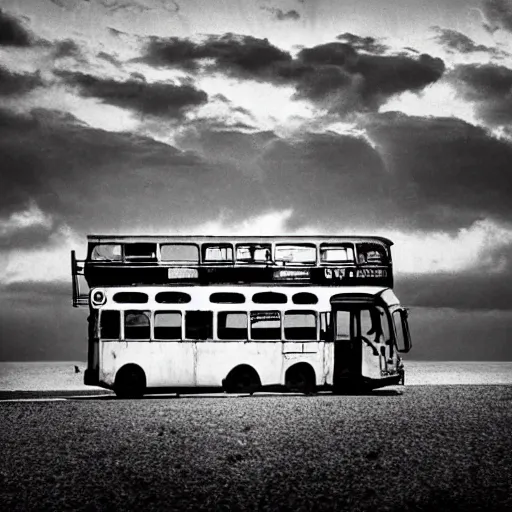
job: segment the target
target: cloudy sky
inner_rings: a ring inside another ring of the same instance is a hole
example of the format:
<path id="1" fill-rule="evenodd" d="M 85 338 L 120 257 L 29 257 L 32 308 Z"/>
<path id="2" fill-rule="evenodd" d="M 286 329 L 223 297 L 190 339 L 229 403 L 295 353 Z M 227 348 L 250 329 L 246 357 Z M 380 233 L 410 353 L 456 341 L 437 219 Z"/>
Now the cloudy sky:
<path id="1" fill-rule="evenodd" d="M 82 256 L 88 233 L 245 234 L 380 234 L 393 239 L 398 296 L 410 307 L 415 348 L 409 358 L 512 360 L 512 139 L 512 0 L 81 0 L 1 0 L 0 7 L 0 360 L 85 359 L 87 311 L 71 309 L 69 251 L 74 247 Z"/>

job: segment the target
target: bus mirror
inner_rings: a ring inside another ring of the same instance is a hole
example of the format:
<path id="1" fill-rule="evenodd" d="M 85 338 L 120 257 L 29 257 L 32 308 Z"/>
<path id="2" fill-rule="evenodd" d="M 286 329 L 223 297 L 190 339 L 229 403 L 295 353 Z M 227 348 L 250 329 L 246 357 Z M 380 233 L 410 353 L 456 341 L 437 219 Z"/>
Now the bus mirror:
<path id="1" fill-rule="evenodd" d="M 397 349 L 400 353 L 405 353 L 409 352 L 412 346 L 408 324 L 407 317 L 408 319 L 408 312 L 405 308 L 398 311 L 393 315 L 395 324 Z"/>

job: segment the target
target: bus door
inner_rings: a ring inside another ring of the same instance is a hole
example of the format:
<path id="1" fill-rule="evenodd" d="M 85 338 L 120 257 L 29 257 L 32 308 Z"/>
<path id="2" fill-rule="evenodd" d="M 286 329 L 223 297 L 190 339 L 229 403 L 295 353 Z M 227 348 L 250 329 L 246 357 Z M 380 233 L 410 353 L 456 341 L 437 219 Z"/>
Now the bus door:
<path id="1" fill-rule="evenodd" d="M 335 386 L 364 379 L 381 379 L 387 372 L 388 365 L 392 366 L 398 363 L 396 355 L 393 350 L 388 317 L 384 309 L 369 303 L 335 303 L 332 310 L 333 324 L 332 332 L 334 344 L 333 385 Z"/>

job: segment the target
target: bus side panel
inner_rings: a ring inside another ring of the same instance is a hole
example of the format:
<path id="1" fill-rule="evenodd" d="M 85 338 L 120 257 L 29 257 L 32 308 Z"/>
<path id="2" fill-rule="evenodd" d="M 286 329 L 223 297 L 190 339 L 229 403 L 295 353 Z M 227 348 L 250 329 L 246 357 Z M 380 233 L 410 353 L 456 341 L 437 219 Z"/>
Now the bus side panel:
<path id="1" fill-rule="evenodd" d="M 313 368 L 315 375 L 315 384 L 318 386 L 323 386 L 326 382 L 328 369 L 325 365 L 324 346 L 324 342 L 313 342 L 301 343 L 297 342 L 297 345 L 301 345 L 302 353 L 284 353 L 283 369 L 282 374 L 282 383 L 285 383 L 286 374 L 287 370 L 296 364 L 301 363 L 307 363 Z"/>
<path id="2" fill-rule="evenodd" d="M 253 367 L 259 375 L 262 385 L 274 385 L 281 384 L 282 366 L 282 342 L 252 342 L 236 341 L 232 342 L 212 341 L 210 342 L 197 342 L 197 356 L 196 369 L 198 386 L 221 386 L 223 380 L 234 367 L 244 364 Z"/>
<path id="3" fill-rule="evenodd" d="M 187 387 L 196 385 L 194 367 L 194 342 L 189 342 L 109 341 L 101 341 L 101 361 L 100 382 L 109 387 L 113 386 L 117 371 L 126 364 L 133 363 L 141 367 L 145 373 L 147 388 L 153 387 L 180 386 Z"/>
<path id="4" fill-rule="evenodd" d="M 323 343 L 323 379 L 322 385 L 328 385 L 332 386 L 333 384 L 334 355 L 334 343 L 331 341 L 327 341 Z"/>
<path id="5" fill-rule="evenodd" d="M 382 379 L 381 368 L 381 360 L 382 356 L 375 354 L 372 348 L 366 344 L 362 344 L 362 376 L 366 378 L 375 379 Z"/>

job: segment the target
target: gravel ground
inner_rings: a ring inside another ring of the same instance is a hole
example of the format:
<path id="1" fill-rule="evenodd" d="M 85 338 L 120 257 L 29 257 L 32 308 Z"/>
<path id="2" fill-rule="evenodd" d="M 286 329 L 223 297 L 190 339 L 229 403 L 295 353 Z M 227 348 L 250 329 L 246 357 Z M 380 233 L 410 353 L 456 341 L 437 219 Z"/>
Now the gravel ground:
<path id="1" fill-rule="evenodd" d="M 512 511 L 512 386 L 481 386 L 420 386 L 405 388 L 403 395 L 386 389 L 369 396 L 297 395 L 274 395 L 161 398 L 121 400 L 108 396 L 51 402 L 4 402 L 0 404 L 0 508 L 4 510 L 242 510 L 457 511 Z"/>

